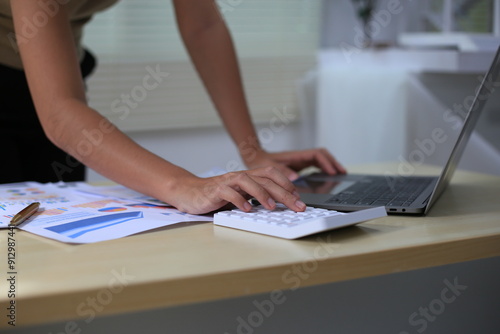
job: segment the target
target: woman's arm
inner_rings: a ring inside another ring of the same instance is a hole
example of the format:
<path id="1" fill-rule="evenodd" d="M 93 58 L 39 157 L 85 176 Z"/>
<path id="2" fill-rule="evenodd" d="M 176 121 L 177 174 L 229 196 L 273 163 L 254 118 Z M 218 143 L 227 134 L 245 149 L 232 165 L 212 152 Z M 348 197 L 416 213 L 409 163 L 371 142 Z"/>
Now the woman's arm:
<path id="1" fill-rule="evenodd" d="M 235 50 L 228 30 L 215 2 L 211 0 L 174 0 L 177 21 L 180 33 L 192 60 L 211 98 L 213 103 L 230 135 L 239 148 L 261 150 L 250 116 L 244 92 Z"/>
<path id="2" fill-rule="evenodd" d="M 274 207 L 273 198 L 282 202 L 294 210 L 304 210 L 296 205 L 297 197 L 293 192 L 296 188 L 274 169 L 260 169 L 244 173 L 233 173 L 214 178 L 201 179 L 142 148 L 111 124 L 97 112 L 87 106 L 84 89 L 66 7 L 61 5 L 60 10 L 39 29 L 35 36 L 19 45 L 28 82 L 38 115 L 45 132 L 53 143 L 103 175 L 126 186 L 165 201 L 184 211 L 192 213 L 202 213 L 214 210 L 230 202 L 242 209 L 249 210 L 245 199 L 247 195 L 259 198 L 270 208 Z M 23 28 L 24 18 L 33 18 L 41 9 L 37 1 L 33 0 L 11 1 L 16 32 Z"/>
<path id="3" fill-rule="evenodd" d="M 267 153 L 262 149 L 252 123 L 244 92 L 236 54 L 230 34 L 214 0 L 174 0 L 176 15 L 180 32 L 187 49 L 200 76 L 226 128 L 239 150 L 241 156 L 246 165 L 251 168 L 261 167 L 270 165 L 276 167 L 291 179 L 297 178 L 297 174 L 293 171 L 309 166 L 314 165 L 331 174 L 347 172 L 330 153 L 323 149 L 316 149 L 278 153 Z"/>

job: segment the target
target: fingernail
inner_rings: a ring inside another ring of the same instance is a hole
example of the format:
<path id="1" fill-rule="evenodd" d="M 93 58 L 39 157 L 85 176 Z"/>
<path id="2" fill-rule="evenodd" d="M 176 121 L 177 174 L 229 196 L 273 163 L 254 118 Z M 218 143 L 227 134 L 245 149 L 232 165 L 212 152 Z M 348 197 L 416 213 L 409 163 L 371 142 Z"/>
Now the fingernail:
<path id="1" fill-rule="evenodd" d="M 267 201 L 270 207 L 274 207 L 276 204 L 276 202 L 271 198 L 269 198 L 268 201 Z"/>
<path id="2" fill-rule="evenodd" d="M 246 202 L 243 204 L 243 206 L 245 211 L 250 211 L 252 207 L 251 207 L 250 203 Z"/>
<path id="3" fill-rule="evenodd" d="M 295 202 L 295 204 L 300 210 L 301 208 L 301 210 L 306 208 L 306 204 L 303 202 L 299 200 Z"/>

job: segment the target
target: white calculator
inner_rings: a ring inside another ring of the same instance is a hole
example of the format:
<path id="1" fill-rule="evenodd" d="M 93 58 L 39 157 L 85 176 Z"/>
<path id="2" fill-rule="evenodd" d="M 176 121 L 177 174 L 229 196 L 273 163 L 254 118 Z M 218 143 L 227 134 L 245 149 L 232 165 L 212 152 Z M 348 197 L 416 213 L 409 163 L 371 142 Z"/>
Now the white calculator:
<path id="1" fill-rule="evenodd" d="M 307 207 L 304 212 L 296 212 L 288 208 L 281 204 L 278 204 L 275 210 L 269 210 L 260 205 L 252 208 L 251 212 L 245 212 L 237 209 L 228 211 L 223 211 L 219 212 L 214 215 L 214 224 L 217 225 L 288 239 L 294 239 L 321 232 L 345 227 L 361 223 L 373 219 L 386 216 L 387 214 L 384 206 L 347 213 L 324 209 L 311 207 Z"/>

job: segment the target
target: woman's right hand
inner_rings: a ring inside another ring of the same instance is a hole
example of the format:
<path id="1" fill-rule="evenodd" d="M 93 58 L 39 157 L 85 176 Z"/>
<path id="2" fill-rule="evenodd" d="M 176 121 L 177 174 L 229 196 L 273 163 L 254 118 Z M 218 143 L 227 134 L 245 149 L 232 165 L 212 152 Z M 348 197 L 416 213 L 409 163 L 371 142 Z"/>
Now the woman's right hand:
<path id="1" fill-rule="evenodd" d="M 274 209 L 278 201 L 294 211 L 304 211 L 306 206 L 301 200 L 293 184 L 275 167 L 262 168 L 244 171 L 232 172 L 218 176 L 207 178 L 201 178 L 190 175 L 177 180 L 177 185 L 174 196 L 169 196 L 168 202 L 181 211 L 193 214 L 204 214 L 218 209 L 230 203 L 243 211 L 248 211 L 252 208 L 248 202 L 248 198 L 255 198 L 267 209 Z"/>

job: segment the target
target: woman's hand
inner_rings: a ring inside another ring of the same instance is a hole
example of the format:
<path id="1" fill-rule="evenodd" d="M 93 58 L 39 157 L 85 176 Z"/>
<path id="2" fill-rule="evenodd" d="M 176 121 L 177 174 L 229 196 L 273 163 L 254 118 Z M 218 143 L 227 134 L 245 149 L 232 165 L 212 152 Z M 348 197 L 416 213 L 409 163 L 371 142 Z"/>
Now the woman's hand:
<path id="1" fill-rule="evenodd" d="M 181 211 L 193 214 L 202 214 L 216 210 L 230 203 L 234 205 L 241 210 L 248 211 L 252 208 L 247 199 L 255 197 L 266 209 L 274 209 L 277 201 L 296 211 L 304 211 L 306 206 L 301 200 L 293 184 L 277 169 L 273 167 L 266 167 L 247 171 L 233 172 L 218 176 L 207 178 L 200 178 L 190 175 L 177 180 L 178 186 L 173 197 L 166 200 Z"/>
<path id="2" fill-rule="evenodd" d="M 322 148 L 305 150 L 281 152 L 277 153 L 269 153 L 262 150 L 255 152 L 251 156 L 243 157 L 245 164 L 250 168 L 256 168 L 266 166 L 273 166 L 284 174 L 288 179 L 293 181 L 299 177 L 297 172 L 307 167 L 314 166 L 319 168 L 324 172 L 331 175 L 340 174 L 345 174 L 347 171 L 326 149 Z"/>

